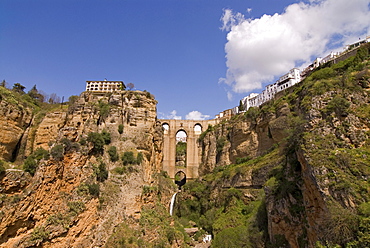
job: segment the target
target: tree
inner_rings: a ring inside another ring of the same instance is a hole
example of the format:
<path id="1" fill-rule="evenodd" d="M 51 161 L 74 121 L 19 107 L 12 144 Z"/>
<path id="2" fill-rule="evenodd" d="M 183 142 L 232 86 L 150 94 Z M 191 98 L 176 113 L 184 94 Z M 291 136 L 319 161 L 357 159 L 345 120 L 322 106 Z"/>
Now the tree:
<path id="1" fill-rule="evenodd" d="M 57 93 L 52 93 L 51 95 L 50 93 L 49 102 L 50 104 L 54 104 L 59 103 L 61 102 L 61 98 L 60 97 L 55 94 Z"/>
<path id="2" fill-rule="evenodd" d="M 239 108 L 239 112 L 241 112 L 245 110 L 244 106 L 241 100 L 240 99 L 238 110 Z"/>
<path id="3" fill-rule="evenodd" d="M 106 164 L 105 163 L 101 161 L 99 164 L 99 165 L 96 169 L 95 167 L 96 178 L 97 176 L 97 181 L 102 182 L 104 182 L 108 177 L 108 172 L 106 168 Z"/>
<path id="4" fill-rule="evenodd" d="M 38 92 L 37 87 L 36 89 L 36 85 L 34 85 L 32 89 L 30 91 L 29 90 L 27 94 L 32 98 L 38 101 L 39 102 L 43 102 L 44 100 L 44 96 Z"/>
<path id="5" fill-rule="evenodd" d="M 24 92 L 25 94 L 24 89 L 27 88 L 19 83 L 16 83 L 13 85 L 13 89 L 12 90 L 19 93 L 20 94 L 24 94 Z"/>
<path id="6" fill-rule="evenodd" d="M 69 97 L 68 102 L 69 105 L 72 105 L 78 100 L 79 96 L 75 95 L 73 95 Z"/>
<path id="7" fill-rule="evenodd" d="M 136 160 L 134 156 L 133 152 L 124 152 L 123 157 L 122 155 L 122 160 L 124 165 L 133 164 L 137 161 Z"/>
<path id="8" fill-rule="evenodd" d="M 327 105 L 326 110 L 328 113 L 333 112 L 339 117 L 348 115 L 348 110 L 350 106 L 350 102 L 344 98 L 343 98 L 339 96 L 335 96 Z"/>
<path id="9" fill-rule="evenodd" d="M 60 160 L 59 161 L 63 159 L 64 155 L 64 149 L 63 145 L 59 144 L 57 145 L 55 145 L 52 149 L 51 147 L 51 151 L 50 153 L 52 157 L 56 160 Z"/>
<path id="10" fill-rule="evenodd" d="M 0 86 L 6 88 L 7 84 L 8 83 L 4 80 L 2 80 L 2 83 L 1 81 Z"/>
<path id="11" fill-rule="evenodd" d="M 136 86 L 132 83 L 128 83 L 127 86 L 129 90 L 131 90 Z"/>
<path id="12" fill-rule="evenodd" d="M 92 143 L 93 145 L 93 147 L 92 152 L 98 154 L 99 154 L 103 153 L 104 149 L 104 145 L 105 143 L 104 139 L 101 134 L 94 132 L 90 132 L 88 135 L 87 141 Z"/>
<path id="13" fill-rule="evenodd" d="M 110 157 L 110 160 L 113 162 L 115 162 L 119 160 L 119 156 L 117 152 L 117 148 L 114 146 L 110 146 L 108 150 L 108 153 Z"/>
<path id="14" fill-rule="evenodd" d="M 106 145 L 110 144 L 111 140 L 111 136 L 109 132 L 107 130 L 103 129 L 101 134 L 103 138 L 104 142 Z"/>
<path id="15" fill-rule="evenodd" d="M 24 171 L 28 172 L 33 176 L 35 173 L 38 166 L 36 160 L 31 156 L 29 156 L 29 158 L 28 156 L 24 162 L 23 167 Z"/>
<path id="16" fill-rule="evenodd" d="M 98 122 L 98 123 L 102 123 L 100 122 L 103 121 L 108 117 L 110 110 L 110 106 L 109 104 L 105 102 L 100 99 L 98 103 L 98 109 L 100 116 Z"/>
<path id="17" fill-rule="evenodd" d="M 50 156 L 48 151 L 40 147 L 39 147 L 29 156 L 28 156 L 24 162 L 23 167 L 24 171 L 28 172 L 33 176 L 35 173 L 39 163 L 41 159 L 49 159 Z"/>
<path id="18" fill-rule="evenodd" d="M 120 87 L 119 85 L 119 90 L 123 91 L 124 90 L 126 89 L 126 85 L 125 87 L 124 83 L 121 83 Z"/>

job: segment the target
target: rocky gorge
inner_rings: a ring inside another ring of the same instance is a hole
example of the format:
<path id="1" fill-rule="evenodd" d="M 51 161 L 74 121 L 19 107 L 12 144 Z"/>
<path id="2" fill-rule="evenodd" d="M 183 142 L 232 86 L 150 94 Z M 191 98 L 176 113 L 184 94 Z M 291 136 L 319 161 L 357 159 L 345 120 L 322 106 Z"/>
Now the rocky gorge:
<path id="1" fill-rule="evenodd" d="M 212 234 L 212 247 L 368 247 L 370 243 L 370 186 L 368 181 L 370 174 L 370 107 L 369 86 L 370 80 L 369 47 L 367 44 L 354 56 L 335 64 L 327 64 L 313 72 L 301 83 L 279 94 L 274 100 L 208 127 L 199 137 L 198 146 L 201 161 L 198 179 L 188 182 L 177 195 L 173 216 L 168 215 L 169 202 L 177 187 L 162 169 L 163 128 L 157 120 L 156 101 L 153 95 L 144 91 L 123 91 L 119 94 L 94 94 L 87 92 L 71 97 L 67 104 L 46 104 L 37 102 L 26 94 L 22 95 L 0 86 L 0 220 L 0 247 L 200 247 L 204 234 Z M 196 228 L 193 234 L 186 233 L 184 228 Z"/>

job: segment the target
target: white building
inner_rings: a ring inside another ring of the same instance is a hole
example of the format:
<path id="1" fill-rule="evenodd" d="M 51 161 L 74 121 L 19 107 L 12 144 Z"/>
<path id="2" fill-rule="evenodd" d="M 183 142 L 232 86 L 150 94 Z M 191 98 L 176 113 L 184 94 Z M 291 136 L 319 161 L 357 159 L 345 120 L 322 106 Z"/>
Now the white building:
<path id="1" fill-rule="evenodd" d="M 286 89 L 296 84 L 301 81 L 301 77 L 300 70 L 296 68 L 293 68 L 286 74 L 282 76 L 274 83 L 266 86 L 266 87 L 260 94 L 254 93 L 252 93 L 246 97 L 243 98 L 242 101 L 244 105 L 244 109 L 247 110 L 251 107 L 257 107 L 270 100 L 273 99 L 276 93 Z"/>
<path id="2" fill-rule="evenodd" d="M 260 94 L 252 93 L 248 96 L 242 99 L 245 111 L 251 107 L 255 107 L 259 106 L 268 101 L 274 98 L 275 94 L 288 88 L 298 83 L 305 77 L 313 70 L 321 65 L 333 60 L 343 53 L 337 52 L 332 52 L 324 58 L 316 58 L 314 62 L 307 67 L 302 70 L 302 72 L 296 68 L 291 69 L 289 72 L 282 76 L 273 84 L 267 85 L 266 87 Z M 370 42 L 370 36 L 367 36 L 366 39 L 357 42 L 352 44 L 345 47 L 345 51 L 353 49 L 360 46 L 365 43 Z M 237 112 L 235 107 L 233 112 Z"/>
<path id="3" fill-rule="evenodd" d="M 286 74 L 279 78 L 280 79 L 276 82 L 277 86 L 277 91 L 275 92 L 279 92 L 288 88 L 292 86 L 301 81 L 301 79 L 300 70 L 296 68 L 293 68 Z"/>
<path id="4" fill-rule="evenodd" d="M 101 92 L 112 92 L 120 90 L 124 90 L 126 87 L 123 81 L 107 81 L 106 79 L 103 81 L 86 81 L 86 91 Z"/>
<path id="5" fill-rule="evenodd" d="M 256 98 L 254 97 L 258 96 L 258 93 L 251 93 L 251 94 L 247 96 L 242 99 L 242 103 L 244 107 L 244 110 L 248 110 L 251 106 L 252 108 L 251 103 L 252 103 L 251 99 Z"/>

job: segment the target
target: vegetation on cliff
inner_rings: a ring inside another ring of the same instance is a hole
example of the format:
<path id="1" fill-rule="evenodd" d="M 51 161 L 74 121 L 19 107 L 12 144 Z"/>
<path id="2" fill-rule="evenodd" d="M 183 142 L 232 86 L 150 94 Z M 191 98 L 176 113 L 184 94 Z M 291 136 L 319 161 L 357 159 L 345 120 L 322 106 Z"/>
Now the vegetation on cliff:
<path id="1" fill-rule="evenodd" d="M 368 209 L 370 202 L 369 196 L 370 132 L 369 86 L 370 82 L 370 45 L 360 48 L 357 55 L 334 64 L 329 63 L 314 71 L 304 81 L 282 93 L 275 99 L 258 108 L 251 108 L 246 113 L 236 116 L 229 121 L 209 128 L 201 135 L 199 141 L 203 148 L 203 162 L 205 166 L 210 158 L 217 165 L 211 173 L 203 175 L 202 179 L 187 184 L 179 196 L 175 214 L 186 227 L 190 220 L 214 236 L 212 247 L 369 247 L 370 234 Z M 248 136 L 257 141 L 250 143 L 249 151 L 243 152 L 240 147 Z M 225 159 L 230 160 L 233 164 L 222 165 Z M 217 154 L 215 158 L 208 154 Z M 214 135 L 218 139 L 210 139 Z"/>
<path id="2" fill-rule="evenodd" d="M 154 97 L 149 92 L 122 92 L 118 94 L 93 95 L 87 92 L 70 98 L 68 105 L 51 105 L 47 103 L 38 103 L 42 108 L 35 104 L 28 103 L 25 94 L 0 87 L 5 93 L 1 95 L 1 104 L 8 106 L 14 99 L 14 107 L 21 108 L 14 119 L 24 115 L 25 108 L 31 113 L 27 124 L 18 129 L 20 134 L 16 138 L 19 145 L 9 146 L 10 152 L 15 154 L 16 163 L 12 163 L 9 159 L 1 160 L 0 177 L 1 182 L 0 193 L 0 239 L 1 247 L 31 247 L 40 246 L 47 247 L 64 246 L 88 247 L 109 245 L 115 226 L 128 226 L 132 229 L 140 228 L 140 214 L 142 203 L 140 199 L 144 185 L 154 183 L 152 176 L 157 169 L 159 161 L 154 142 L 159 149 L 161 146 L 160 133 L 157 134 L 155 118 L 156 110 Z M 146 244 L 159 242 L 150 242 L 140 230 L 137 240 L 142 240 Z M 2 119 L 13 125 L 13 119 L 9 120 L 14 114 L 4 114 Z M 163 239 L 162 237 L 153 235 L 150 241 Z M 127 237 L 127 244 L 133 243 L 140 244 Z M 172 238 L 164 243 L 169 245 L 175 238 Z M 159 200 L 155 204 L 164 208 Z M 156 207 L 146 207 L 149 212 Z M 23 101 L 25 97 L 24 105 L 16 101 Z M 169 233 L 174 230 L 168 227 Z M 148 229 L 147 234 L 152 232 Z"/>
<path id="3" fill-rule="evenodd" d="M 0 163 L 0 247 L 49 247 L 62 246 L 85 247 L 192 247 L 206 234 L 213 234 L 212 247 L 370 247 L 370 189 L 368 180 L 370 176 L 370 128 L 369 87 L 370 81 L 369 44 L 358 50 L 357 55 L 336 63 L 323 65 L 299 84 L 281 93 L 272 101 L 209 128 L 199 136 L 202 160 L 199 179 L 187 183 L 177 195 L 173 217 L 168 214 L 168 204 L 177 187 L 161 168 L 163 128 L 156 123 L 156 102 L 149 92 L 127 91 L 114 94 L 97 95 L 86 93 L 70 98 L 68 106 L 44 105 L 36 88 L 25 94 L 20 84 L 12 91 L 0 86 L 0 109 L 3 113 L 2 126 L 10 126 L 8 134 L 17 132 L 0 151 L 3 159 Z M 177 151 L 183 156 L 185 145 L 180 143 Z M 184 227 L 194 229 L 191 237 L 185 232 Z"/>

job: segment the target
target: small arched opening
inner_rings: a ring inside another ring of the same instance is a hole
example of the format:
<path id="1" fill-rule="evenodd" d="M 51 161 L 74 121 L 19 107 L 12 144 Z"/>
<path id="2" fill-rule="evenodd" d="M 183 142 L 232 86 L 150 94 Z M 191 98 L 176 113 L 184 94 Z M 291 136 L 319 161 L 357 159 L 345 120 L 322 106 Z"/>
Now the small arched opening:
<path id="1" fill-rule="evenodd" d="M 186 181 L 186 174 L 182 171 L 178 171 L 175 175 L 175 183 L 178 187 L 180 190 L 182 186 L 185 185 Z"/>
<path id="2" fill-rule="evenodd" d="M 200 135 L 202 132 L 202 128 L 201 124 L 198 123 L 194 125 L 194 132 L 196 135 Z"/>
<path id="3" fill-rule="evenodd" d="M 187 142 L 186 144 L 187 139 L 187 135 L 185 131 L 183 130 L 179 130 L 176 134 L 176 163 L 175 161 L 176 168 L 185 168 L 186 166 L 187 146 Z"/>
<path id="4" fill-rule="evenodd" d="M 170 128 L 168 123 L 163 123 L 162 126 L 164 133 L 165 134 L 167 134 Z"/>

